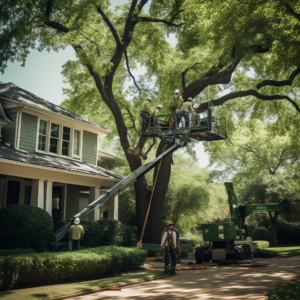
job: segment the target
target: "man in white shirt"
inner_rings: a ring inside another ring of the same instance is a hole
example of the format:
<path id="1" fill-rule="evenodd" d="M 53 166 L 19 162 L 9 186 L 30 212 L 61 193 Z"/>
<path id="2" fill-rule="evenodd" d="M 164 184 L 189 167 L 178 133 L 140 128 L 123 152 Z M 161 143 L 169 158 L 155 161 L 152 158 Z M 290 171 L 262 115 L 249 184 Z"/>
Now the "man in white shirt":
<path id="1" fill-rule="evenodd" d="M 171 268 L 171 275 L 176 275 L 176 259 L 175 250 L 177 245 L 177 241 L 176 234 L 175 232 L 171 230 L 170 225 L 173 225 L 173 223 L 169 221 L 168 221 L 166 225 L 167 225 L 167 229 L 164 234 L 162 238 L 160 249 L 162 253 L 162 250 L 164 246 L 165 262 L 165 270 L 164 274 L 169 274 L 169 263 L 173 264 L 172 265 Z"/>

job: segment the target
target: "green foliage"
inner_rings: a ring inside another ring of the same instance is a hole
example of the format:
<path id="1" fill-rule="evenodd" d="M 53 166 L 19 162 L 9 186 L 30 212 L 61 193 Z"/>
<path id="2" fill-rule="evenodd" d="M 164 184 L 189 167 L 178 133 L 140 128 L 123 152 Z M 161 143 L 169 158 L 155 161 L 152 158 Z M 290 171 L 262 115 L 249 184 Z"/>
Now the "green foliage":
<path id="1" fill-rule="evenodd" d="M 271 250 L 267 249 L 269 250 L 259 248 L 255 248 L 254 255 L 254 257 L 265 258 L 271 258 L 279 256 L 277 255 L 279 254 L 275 251 Z"/>
<path id="2" fill-rule="evenodd" d="M 269 248 L 269 242 L 267 241 L 262 241 L 264 240 L 261 241 L 257 240 L 253 242 L 255 248 L 263 249 L 268 248 Z"/>
<path id="3" fill-rule="evenodd" d="M 157 253 L 160 253 L 160 244 L 157 244 L 143 243 L 143 249 L 148 251 L 148 257 L 155 257 Z M 181 258 L 186 258 L 190 252 L 192 252 L 194 249 L 193 243 L 183 243 L 185 244 L 180 244 L 180 252 Z"/>
<path id="4" fill-rule="evenodd" d="M 0 250 L 0 256 L 9 256 L 22 254 L 35 253 L 35 250 L 33 249 L 13 249 L 9 250 Z"/>
<path id="5" fill-rule="evenodd" d="M 0 238 L 2 242 L 0 244 L 0 249 L 12 249 L 19 248 L 26 249 L 30 248 L 39 251 L 45 250 L 53 233 L 53 221 L 50 215 L 44 210 L 34 206 L 17 204 L 15 205 L 10 205 L 0 209 L 0 219 L 3 227 L 0 233 Z"/>
<path id="6" fill-rule="evenodd" d="M 273 290 L 269 290 L 266 295 L 268 297 L 267 300 L 299 300 L 300 298 L 300 280 L 295 280 L 297 281 L 292 281 L 282 284 L 277 285 L 277 287 Z"/>
<path id="7" fill-rule="evenodd" d="M 228 206 L 226 203 L 226 198 L 225 189 L 223 185 L 216 184 L 209 182 L 208 175 L 205 169 L 201 168 L 190 158 L 181 153 L 173 155 L 175 164 L 172 168 L 172 174 L 164 205 L 163 221 L 171 219 L 174 223 L 176 228 L 178 228 L 182 234 L 194 227 L 199 223 L 212 221 L 216 217 L 228 213 Z"/>
<path id="8" fill-rule="evenodd" d="M 256 228 L 253 232 L 252 238 L 255 242 L 256 240 L 260 241 L 270 241 L 271 237 L 271 236 L 270 232 L 265 228 L 263 227 L 260 227 Z"/>
<path id="9" fill-rule="evenodd" d="M 125 271 L 133 270 L 142 265 L 147 255 L 146 251 L 134 248 L 125 248 L 112 246 L 107 248 L 107 246 L 72 252 L 58 253 L 28 254 L 16 256 L 0 257 L 0 268 L 2 271 L 0 274 L 0 286 L 6 288 L 10 287 L 21 288 L 41 285 L 45 285 L 76 281 L 91 280 Z"/>
<path id="10" fill-rule="evenodd" d="M 79 223 L 83 226 L 84 230 L 84 235 L 81 241 L 81 245 L 84 247 L 95 247 L 109 245 L 127 246 L 128 247 L 136 245 L 137 241 L 137 237 L 136 227 L 132 226 L 128 226 L 124 225 L 118 221 L 102 218 L 97 221 L 83 220 Z M 71 220 L 63 220 L 55 223 L 55 231 L 67 224 Z"/>
<path id="11" fill-rule="evenodd" d="M 300 223 L 290 223 L 279 220 L 277 226 L 277 233 L 278 243 L 283 244 L 300 244 Z"/>

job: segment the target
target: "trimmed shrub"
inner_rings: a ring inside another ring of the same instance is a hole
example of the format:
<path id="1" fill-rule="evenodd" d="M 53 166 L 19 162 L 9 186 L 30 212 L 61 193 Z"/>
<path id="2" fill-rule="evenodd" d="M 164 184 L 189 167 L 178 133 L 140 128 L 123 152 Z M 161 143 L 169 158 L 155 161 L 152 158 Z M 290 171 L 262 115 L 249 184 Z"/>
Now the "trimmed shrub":
<path id="1" fill-rule="evenodd" d="M 259 227 L 253 230 L 252 238 L 255 242 L 257 240 L 270 241 L 271 237 L 271 236 L 270 232 L 265 228 L 263 227 Z"/>
<path id="2" fill-rule="evenodd" d="M 0 250 L 0 256 L 5 256 L 18 255 L 22 254 L 35 253 L 35 250 L 33 249 L 13 249 L 11 250 Z"/>
<path id="3" fill-rule="evenodd" d="M 45 250 L 53 233 L 53 221 L 51 216 L 44 210 L 35 206 L 27 205 L 18 204 L 14 205 L 10 205 L 0 209 L 0 217 L 2 228 L 0 232 L 0 249 L 30 248 L 39 251 Z"/>
<path id="4" fill-rule="evenodd" d="M 285 222 L 281 220 L 278 220 L 277 225 L 277 235 L 278 243 L 283 244 L 296 244 L 300 245 L 300 224 L 298 223 L 291 223 Z"/>
<path id="5" fill-rule="evenodd" d="M 160 244 L 157 244 L 143 243 L 143 249 L 148 251 L 148 257 L 152 257 L 156 256 L 157 253 L 160 253 Z M 181 258 L 186 258 L 190 252 L 192 252 L 194 249 L 195 248 L 191 245 L 187 243 L 185 244 L 180 244 L 180 252 Z"/>
<path id="6" fill-rule="evenodd" d="M 255 241 L 253 242 L 254 246 L 254 254 L 253 252 L 254 257 L 267 258 L 271 258 L 279 256 L 277 252 L 272 250 L 267 249 L 265 249 L 269 247 L 269 242 L 267 241 Z"/>
<path id="7" fill-rule="evenodd" d="M 269 242 L 267 241 L 254 241 L 253 243 L 255 248 L 256 247 L 262 249 L 269 248 Z"/>
<path id="8" fill-rule="evenodd" d="M 84 227 L 84 235 L 81 241 L 81 246 L 86 247 L 95 247 L 109 245 L 127 246 L 128 247 L 136 245 L 137 241 L 137 231 L 136 227 L 124 225 L 118 221 L 109 219 L 101 219 L 97 221 L 83 220 L 79 223 Z M 61 228 L 71 220 L 61 220 L 55 224 L 55 231 Z"/>
<path id="9" fill-rule="evenodd" d="M 274 290 L 268 291 L 266 295 L 268 300 L 284 300 L 291 299 L 295 300 L 300 299 L 300 280 L 295 280 L 297 281 L 293 281 L 282 284 L 279 284 Z"/>
<path id="10" fill-rule="evenodd" d="M 47 285 L 68 282 L 97 279 L 105 275 L 112 275 L 124 271 L 133 270 L 142 265 L 147 256 L 147 252 L 141 249 L 116 247 L 115 246 L 109 247 L 103 247 L 91 248 L 86 250 L 71 252 L 29 254 L 16 256 L 0 257 L 0 283 L 3 289 L 11 287 L 20 288 L 42 285 Z"/>

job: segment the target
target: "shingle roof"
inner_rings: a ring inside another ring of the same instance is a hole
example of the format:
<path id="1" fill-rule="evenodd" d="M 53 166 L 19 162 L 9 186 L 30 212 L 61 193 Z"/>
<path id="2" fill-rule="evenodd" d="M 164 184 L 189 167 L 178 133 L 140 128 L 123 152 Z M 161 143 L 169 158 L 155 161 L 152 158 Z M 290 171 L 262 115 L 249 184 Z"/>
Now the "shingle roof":
<path id="1" fill-rule="evenodd" d="M 109 179 L 118 179 L 120 180 L 124 178 L 122 175 L 116 173 L 95 165 L 71 159 L 59 157 L 54 156 L 36 152 L 32 153 L 27 152 L 22 150 L 18 150 L 11 147 L 4 146 L 0 146 L 0 158 L 24 163 L 57 169 L 67 171 L 80 173 L 87 174 L 93 176 L 98 176 L 105 177 Z"/>
<path id="2" fill-rule="evenodd" d="M 0 96 L 14 100 L 26 103 L 29 105 L 37 107 L 41 109 L 49 111 L 71 118 L 84 122 L 102 129 L 107 130 L 99 125 L 89 121 L 86 119 L 67 110 L 61 107 L 39 97 L 25 90 L 10 82 L 8 83 L 4 83 L 0 81 Z"/>

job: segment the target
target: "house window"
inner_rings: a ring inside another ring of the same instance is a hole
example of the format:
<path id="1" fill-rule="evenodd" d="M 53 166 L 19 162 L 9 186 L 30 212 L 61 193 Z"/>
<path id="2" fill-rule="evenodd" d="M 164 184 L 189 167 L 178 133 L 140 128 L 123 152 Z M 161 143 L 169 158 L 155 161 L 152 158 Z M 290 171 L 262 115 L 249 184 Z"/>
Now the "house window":
<path id="1" fill-rule="evenodd" d="M 38 150 L 45 151 L 46 151 L 46 141 L 47 125 L 47 121 L 41 120 L 40 119 L 39 133 Z"/>
<path id="2" fill-rule="evenodd" d="M 63 127 L 63 131 L 62 144 L 62 155 L 64 155 L 69 156 L 70 142 L 70 128 L 67 127 Z"/>
<path id="3" fill-rule="evenodd" d="M 50 141 L 50 147 L 49 152 L 54 153 L 58 153 L 59 135 L 59 124 L 57 124 L 51 123 Z"/>
<path id="4" fill-rule="evenodd" d="M 75 156 L 79 156 L 80 140 L 80 131 L 76 130 L 74 130 L 74 142 L 73 153 Z"/>

